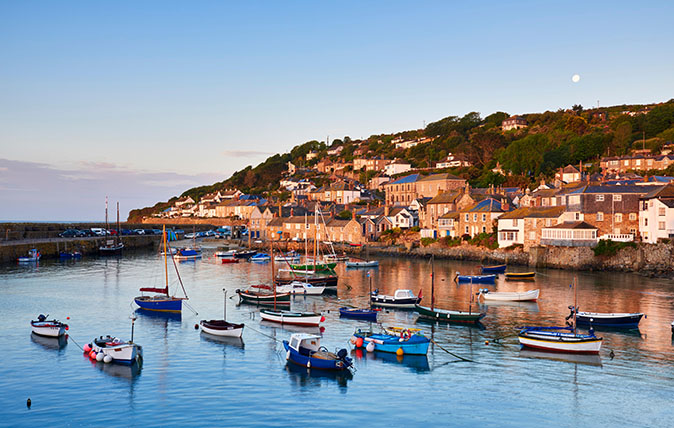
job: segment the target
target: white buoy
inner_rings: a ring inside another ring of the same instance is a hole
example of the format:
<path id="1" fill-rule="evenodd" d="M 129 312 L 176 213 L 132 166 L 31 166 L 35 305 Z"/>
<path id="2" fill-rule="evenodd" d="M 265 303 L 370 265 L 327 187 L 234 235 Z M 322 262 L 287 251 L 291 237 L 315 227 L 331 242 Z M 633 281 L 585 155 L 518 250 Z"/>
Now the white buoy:
<path id="1" fill-rule="evenodd" d="M 100 362 L 101 360 L 102 362 L 105 356 L 103 352 L 99 352 L 96 356 L 96 361 Z"/>
<path id="2" fill-rule="evenodd" d="M 108 363 L 112 362 L 113 358 L 109 355 L 105 355 L 105 357 L 103 359 L 104 363 Z"/>
<path id="3" fill-rule="evenodd" d="M 369 342 L 366 347 L 366 351 L 370 353 L 374 351 L 375 350 L 375 346 L 374 342 Z"/>

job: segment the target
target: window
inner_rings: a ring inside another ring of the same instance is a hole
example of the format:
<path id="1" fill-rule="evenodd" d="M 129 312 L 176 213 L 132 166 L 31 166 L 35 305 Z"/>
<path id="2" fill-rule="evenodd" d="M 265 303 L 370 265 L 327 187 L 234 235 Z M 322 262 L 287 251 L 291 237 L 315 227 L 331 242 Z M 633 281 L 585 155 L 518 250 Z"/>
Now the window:
<path id="1" fill-rule="evenodd" d="M 658 229 L 661 230 L 665 230 L 665 222 L 661 221 L 662 222 L 658 222 Z"/>
<path id="2" fill-rule="evenodd" d="M 469 215 L 467 212 L 465 215 L 465 221 L 468 222 L 469 220 Z"/>
<path id="3" fill-rule="evenodd" d="M 659 216 L 663 216 L 667 215 L 665 213 L 665 208 L 663 207 L 659 207 L 658 210 L 658 214 Z"/>
<path id="4" fill-rule="evenodd" d="M 622 201 L 622 195 L 618 194 L 614 195 L 613 196 L 613 201 Z"/>
<path id="5" fill-rule="evenodd" d="M 478 218 L 478 214 L 476 213 L 474 213 L 473 216 L 473 221 L 476 222 L 477 222 Z"/>
<path id="6" fill-rule="evenodd" d="M 630 213 L 629 216 L 629 220 L 632 221 L 636 221 L 637 219 L 637 214 L 635 213 Z"/>
<path id="7" fill-rule="evenodd" d="M 482 221 L 485 222 L 486 222 L 486 214 L 483 213 L 482 216 Z"/>
<path id="8" fill-rule="evenodd" d="M 575 220 L 577 221 L 581 220 L 581 216 L 579 212 L 576 212 L 575 215 Z"/>
<path id="9" fill-rule="evenodd" d="M 465 234 L 469 234 L 469 227 L 467 226 L 465 226 Z"/>
<path id="10" fill-rule="evenodd" d="M 622 222 L 623 218 L 621 213 L 616 213 L 615 216 L 615 222 L 618 223 Z"/>
<path id="11" fill-rule="evenodd" d="M 597 202 L 604 201 L 604 196 L 603 194 L 599 194 L 595 196 L 595 201 Z"/>
<path id="12" fill-rule="evenodd" d="M 482 226 L 482 233 L 486 233 L 486 227 L 484 226 Z"/>
<path id="13" fill-rule="evenodd" d="M 635 235 L 636 235 L 636 229 L 632 228 L 630 230 L 630 234 Z"/>
<path id="14" fill-rule="evenodd" d="M 517 227 L 518 223 L 518 219 L 513 219 L 512 221 L 513 227 Z"/>
<path id="15" fill-rule="evenodd" d="M 648 218 L 644 218 L 644 226 L 647 227 L 648 225 Z"/>
<path id="16" fill-rule="evenodd" d="M 598 221 L 602 221 L 604 220 L 604 216 L 603 212 L 597 212 L 596 219 Z"/>

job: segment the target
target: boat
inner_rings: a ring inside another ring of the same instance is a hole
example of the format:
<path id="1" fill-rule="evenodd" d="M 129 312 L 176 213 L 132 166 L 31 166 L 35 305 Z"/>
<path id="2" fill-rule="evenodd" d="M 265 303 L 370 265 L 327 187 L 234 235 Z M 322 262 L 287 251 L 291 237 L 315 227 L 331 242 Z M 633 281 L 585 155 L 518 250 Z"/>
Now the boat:
<path id="1" fill-rule="evenodd" d="M 427 320 L 452 323 L 462 323 L 477 324 L 485 315 L 483 312 L 472 312 L 472 304 L 473 300 L 472 283 L 471 283 L 469 311 L 462 311 L 439 309 L 435 307 L 434 288 L 434 257 L 432 256 L 430 261 L 431 265 L 431 303 L 430 307 L 422 306 L 417 303 L 414 307 L 422 320 Z"/>
<path id="2" fill-rule="evenodd" d="M 458 271 L 454 281 L 462 283 L 494 283 L 496 278 L 496 274 L 480 275 L 461 275 Z"/>
<path id="3" fill-rule="evenodd" d="M 28 263 L 37 262 L 39 261 L 41 257 L 41 253 L 36 249 L 32 249 L 28 251 L 28 256 L 18 257 L 17 260 L 18 263 Z"/>
<path id="4" fill-rule="evenodd" d="M 49 337 L 60 337 L 64 335 L 69 326 L 55 319 L 51 320 L 47 320 L 48 315 L 39 314 L 37 320 L 31 320 L 31 328 L 33 333 L 40 336 Z"/>
<path id="5" fill-rule="evenodd" d="M 592 328 L 591 328 L 588 334 L 578 334 L 576 328 L 577 310 L 578 306 L 577 301 L 577 280 L 574 278 L 573 286 L 574 290 L 574 304 L 571 308 L 572 312 L 568 318 L 572 320 L 570 324 L 564 327 L 549 327 L 527 326 L 520 330 L 518 337 L 520 344 L 524 347 L 547 351 L 571 353 L 579 353 L 598 354 L 602 344 L 602 338 L 596 337 Z"/>
<path id="6" fill-rule="evenodd" d="M 523 292 L 491 292 L 487 289 L 480 289 L 478 295 L 482 297 L 486 301 L 511 301 L 515 302 L 526 301 L 536 301 L 539 296 L 539 289 L 525 291 Z"/>
<path id="7" fill-rule="evenodd" d="M 339 307 L 340 317 L 349 318 L 368 321 L 375 322 L 377 321 L 377 315 L 378 311 L 371 309 L 363 309 L 342 307 L 340 309 Z"/>
<path id="8" fill-rule="evenodd" d="M 82 258 L 82 254 L 78 251 L 68 252 L 61 252 L 63 251 L 59 252 L 59 259 L 61 260 L 76 259 L 80 259 Z"/>
<path id="9" fill-rule="evenodd" d="M 164 245 L 165 288 L 160 288 L 146 287 L 140 288 L 141 293 L 144 292 L 158 293 L 153 295 L 143 295 L 135 297 L 134 301 L 140 308 L 144 310 L 166 312 L 181 312 L 183 300 L 188 300 L 186 292 L 175 263 L 175 259 L 172 259 L 178 280 L 185 297 L 178 297 L 169 295 L 168 268 L 167 262 L 169 253 L 165 225 L 162 232 L 163 247 Z"/>
<path id="10" fill-rule="evenodd" d="M 96 338 L 90 343 L 84 346 L 83 350 L 90 358 L 107 363 L 113 363 L 131 365 L 135 363 L 142 364 L 142 347 L 133 342 L 134 326 L 136 318 L 132 317 L 131 341 L 126 342 L 116 337 L 108 335 Z"/>
<path id="11" fill-rule="evenodd" d="M 315 286 L 310 283 L 301 281 L 291 281 L 293 282 L 276 287 L 277 292 L 286 293 L 308 295 L 320 295 L 324 292 L 325 288 L 324 286 Z"/>
<path id="12" fill-rule="evenodd" d="M 375 260 L 364 260 L 362 261 L 347 261 L 344 265 L 348 268 L 358 268 L 377 267 L 379 266 L 379 262 Z"/>
<path id="13" fill-rule="evenodd" d="M 109 234 L 108 213 L 108 199 L 106 195 L 106 208 L 105 212 L 106 222 L 105 234 L 106 238 L 105 243 L 101 246 L 99 246 L 99 255 L 116 255 L 121 254 L 124 247 L 123 243 L 120 236 L 121 232 L 119 220 L 119 202 L 117 202 L 117 228 L 116 233 L 114 239 L 108 239 Z"/>
<path id="14" fill-rule="evenodd" d="M 286 292 L 284 293 L 278 293 L 276 290 L 276 282 L 274 281 L 275 269 L 273 258 L 271 258 L 271 276 L 272 282 L 271 286 L 263 287 L 259 285 L 252 285 L 247 289 L 237 289 L 236 292 L 240 298 L 240 302 L 242 302 L 259 305 L 273 306 L 275 310 L 277 306 L 289 307 L 291 294 Z M 273 235 L 270 244 L 270 253 L 273 254 Z M 267 291 L 273 288 L 273 291 Z"/>
<path id="15" fill-rule="evenodd" d="M 286 358 L 289 362 L 312 369 L 342 371 L 347 369 L 352 366 L 352 360 L 348 355 L 347 349 L 340 349 L 336 354 L 330 352 L 324 347 L 320 345 L 320 336 L 306 333 L 293 333 L 288 341 L 283 340 L 283 345 L 286 351 Z"/>
<path id="16" fill-rule="evenodd" d="M 297 252 L 293 251 L 292 251 L 285 254 L 279 255 L 274 257 L 275 262 L 300 263 L 301 257 Z"/>
<path id="17" fill-rule="evenodd" d="M 222 320 L 201 320 L 200 322 L 201 330 L 205 333 L 217 336 L 232 337 L 241 338 L 244 327 L 243 323 L 239 324 L 227 322 L 226 319 L 226 306 L 227 298 L 226 300 L 227 291 L 223 287 L 224 297 L 224 311 Z"/>
<path id="18" fill-rule="evenodd" d="M 234 253 L 234 257 L 238 259 L 246 259 L 250 258 L 256 254 L 257 254 L 257 251 L 251 250 L 239 250 L 241 251 L 237 251 Z"/>
<path id="19" fill-rule="evenodd" d="M 194 260 L 202 258 L 202 253 L 200 249 L 192 248 L 181 248 L 176 251 L 173 255 L 173 259 L 180 261 L 190 260 Z"/>
<path id="20" fill-rule="evenodd" d="M 371 295 L 370 299 L 371 305 L 376 306 L 396 308 L 402 308 L 413 309 L 416 305 L 420 303 L 422 299 L 421 294 L 421 290 L 418 296 L 408 289 L 399 289 L 394 292 L 394 295 L 380 295 L 377 288 Z"/>
<path id="21" fill-rule="evenodd" d="M 600 313 L 579 311 L 576 315 L 576 323 L 580 325 L 589 325 L 593 327 L 624 328 L 638 328 L 640 320 L 645 315 L 642 313 Z"/>
<path id="22" fill-rule="evenodd" d="M 283 324 L 287 324 L 300 326 L 317 327 L 321 322 L 325 321 L 325 317 L 322 314 L 313 312 L 303 312 L 283 310 L 263 309 L 259 312 L 262 320 L 272 322 Z"/>
<path id="23" fill-rule="evenodd" d="M 227 251 L 216 251 L 214 254 L 215 257 L 224 258 L 233 258 L 235 257 L 236 251 L 234 250 L 229 250 Z"/>
<path id="24" fill-rule="evenodd" d="M 168 249 L 168 253 L 166 253 L 163 251 L 162 250 L 159 254 L 162 256 L 167 255 L 171 255 L 171 256 L 175 255 L 178 251 L 178 248 L 174 248 L 172 247 Z"/>
<path id="25" fill-rule="evenodd" d="M 388 352 L 403 355 L 426 355 L 429 347 L 430 341 L 427 337 L 420 333 L 413 333 L 412 331 L 405 329 L 398 335 L 394 335 L 383 333 L 364 332 L 358 329 L 350 339 L 352 344 L 357 348 L 364 348 L 369 351 L 373 351 Z"/>
<path id="26" fill-rule="evenodd" d="M 327 275 L 325 276 L 309 276 L 301 278 L 302 282 L 306 282 L 311 284 L 314 286 L 322 286 L 328 288 L 333 287 L 337 287 L 338 277 L 334 275 Z M 283 278 L 277 277 L 275 281 L 277 285 L 282 285 L 290 283 L 297 280 L 295 277 L 289 278 Z"/>
<path id="27" fill-rule="evenodd" d="M 349 257 L 345 254 L 340 255 L 334 254 L 329 254 L 324 257 L 324 259 L 328 262 L 344 262 L 349 261 Z"/>
<path id="28" fill-rule="evenodd" d="M 503 265 L 485 266 L 481 266 L 481 273 L 483 274 L 498 273 L 504 273 L 506 269 L 507 265 L 505 264 L 501 264 Z"/>
<path id="29" fill-rule="evenodd" d="M 248 259 L 252 262 L 266 262 L 271 260 L 271 256 L 265 253 L 258 253 L 254 255 Z"/>
<path id="30" fill-rule="evenodd" d="M 308 259 L 305 264 L 289 264 L 293 272 L 299 272 L 306 271 L 314 273 L 321 272 L 329 272 L 333 271 L 336 266 L 336 262 L 329 263 L 316 261 L 315 263 Z"/>
<path id="31" fill-rule="evenodd" d="M 221 259 L 221 263 L 224 264 L 232 264 L 239 263 L 239 259 L 232 257 L 222 257 Z"/>
<path id="32" fill-rule="evenodd" d="M 535 272 L 526 272 L 518 273 L 512 272 L 508 272 L 506 273 L 505 274 L 505 279 L 508 280 L 525 280 L 534 279 L 535 275 Z"/>

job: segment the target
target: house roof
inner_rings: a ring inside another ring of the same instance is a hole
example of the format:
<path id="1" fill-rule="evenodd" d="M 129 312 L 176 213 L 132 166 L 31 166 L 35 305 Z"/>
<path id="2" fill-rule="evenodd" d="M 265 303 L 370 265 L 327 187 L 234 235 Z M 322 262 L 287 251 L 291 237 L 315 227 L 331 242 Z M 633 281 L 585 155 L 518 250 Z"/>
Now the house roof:
<path id="1" fill-rule="evenodd" d="M 469 212 L 503 212 L 503 210 L 500 202 L 491 198 L 487 198 L 477 203 L 467 210 Z"/>
<path id="2" fill-rule="evenodd" d="M 663 186 L 657 186 L 649 192 L 642 196 L 641 199 L 648 199 L 659 198 L 657 199 L 666 198 L 674 198 L 674 184 L 670 184 Z M 641 186 L 642 188 L 645 186 Z"/>
<path id="3" fill-rule="evenodd" d="M 596 230 L 598 228 L 584 221 L 576 221 L 574 222 L 565 222 L 549 227 L 544 227 L 547 229 L 587 229 L 591 230 L 592 229 Z"/>
<path id="4" fill-rule="evenodd" d="M 427 204 L 455 203 L 463 193 L 462 191 L 452 191 L 450 192 L 444 192 L 440 193 L 436 196 L 428 201 Z"/>
<path id="5" fill-rule="evenodd" d="M 439 219 L 455 219 L 459 218 L 460 214 L 459 212 L 455 211 L 451 211 L 449 212 L 448 212 L 439 217 Z"/>
<path id="6" fill-rule="evenodd" d="M 419 181 L 420 174 L 416 173 L 417 174 L 412 174 L 405 176 L 393 181 L 386 183 L 387 185 L 398 184 L 402 184 L 413 183 Z"/>
<path id="7" fill-rule="evenodd" d="M 465 181 L 464 179 L 448 173 L 441 173 L 437 174 L 432 174 L 428 176 L 422 178 L 417 181 L 428 181 L 449 180 L 458 180 Z"/>
<path id="8" fill-rule="evenodd" d="M 499 219 L 513 219 L 536 218 L 557 218 L 562 215 L 565 209 L 564 205 L 554 207 L 523 207 L 506 213 L 499 217 Z"/>
<path id="9" fill-rule="evenodd" d="M 579 170 L 572 165 L 567 165 L 567 166 L 563 168 L 561 172 L 564 173 L 579 173 Z"/>

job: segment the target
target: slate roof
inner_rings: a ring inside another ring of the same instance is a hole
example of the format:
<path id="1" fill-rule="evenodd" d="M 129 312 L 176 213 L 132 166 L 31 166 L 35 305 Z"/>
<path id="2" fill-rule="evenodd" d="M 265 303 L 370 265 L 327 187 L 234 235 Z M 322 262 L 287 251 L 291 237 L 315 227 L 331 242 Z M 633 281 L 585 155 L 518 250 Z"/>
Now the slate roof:
<path id="1" fill-rule="evenodd" d="M 598 228 L 584 221 L 576 221 L 574 222 L 565 222 L 549 227 L 544 227 L 547 229 L 593 229 L 597 230 Z"/>
<path id="2" fill-rule="evenodd" d="M 565 206 L 558 206 L 554 207 L 523 207 L 506 213 L 499 217 L 499 219 L 513 219 L 536 218 L 559 218 L 565 210 Z"/>
<path id="3" fill-rule="evenodd" d="M 394 181 L 392 181 L 388 183 L 386 183 L 387 185 L 398 184 L 402 184 L 413 183 L 419 181 L 420 174 L 416 173 L 417 174 L 411 174 L 400 178 Z"/>

